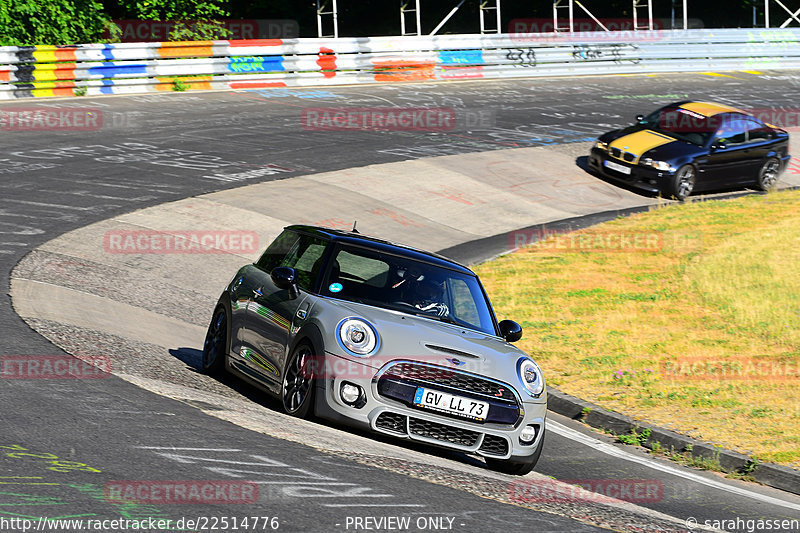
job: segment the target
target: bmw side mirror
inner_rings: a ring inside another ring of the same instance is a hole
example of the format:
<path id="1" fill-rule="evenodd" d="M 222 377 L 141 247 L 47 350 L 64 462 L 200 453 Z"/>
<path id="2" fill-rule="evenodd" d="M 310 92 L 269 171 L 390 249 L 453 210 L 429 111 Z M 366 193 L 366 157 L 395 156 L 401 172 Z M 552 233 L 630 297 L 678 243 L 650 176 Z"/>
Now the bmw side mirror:
<path id="1" fill-rule="evenodd" d="M 272 271 L 271 278 L 273 282 L 279 289 L 288 290 L 289 298 L 294 300 L 298 295 L 298 289 L 297 285 L 296 272 L 293 268 L 287 267 L 277 267 Z"/>
<path id="2" fill-rule="evenodd" d="M 511 320 L 504 320 L 498 323 L 501 335 L 507 342 L 512 343 L 517 341 L 521 339 L 522 335 L 522 327 L 517 323 Z"/>
<path id="3" fill-rule="evenodd" d="M 638 114 L 640 115 L 636 115 L 636 120 L 639 124 L 640 123 L 644 121 L 644 115 Z"/>
<path id="4" fill-rule="evenodd" d="M 715 151 L 719 150 L 723 150 L 727 148 L 727 145 L 723 142 L 714 142 L 716 143 L 712 144 L 710 148 L 712 152 Z"/>

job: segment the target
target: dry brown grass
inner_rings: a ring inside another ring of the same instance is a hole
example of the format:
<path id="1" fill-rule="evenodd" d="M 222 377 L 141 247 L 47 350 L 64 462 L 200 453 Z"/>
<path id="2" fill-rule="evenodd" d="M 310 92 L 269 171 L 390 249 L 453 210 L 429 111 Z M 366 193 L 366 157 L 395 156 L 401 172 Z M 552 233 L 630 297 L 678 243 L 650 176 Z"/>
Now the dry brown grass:
<path id="1" fill-rule="evenodd" d="M 577 251 L 555 241 L 524 249 L 476 267 L 500 317 L 521 321 L 526 333 L 518 345 L 538 359 L 551 385 L 605 407 L 765 460 L 800 467 L 800 377 L 778 375 L 778 370 L 800 371 L 800 192 L 782 192 L 727 201 L 673 205 L 579 232 L 608 242 L 608 235 L 645 239 L 660 238 L 658 251 Z M 687 361 L 703 361 L 717 368 L 751 369 L 746 377 L 710 375 L 708 367 L 691 375 L 670 375 L 667 368 L 686 368 Z M 760 361 L 770 363 L 759 374 L 751 371 Z"/>

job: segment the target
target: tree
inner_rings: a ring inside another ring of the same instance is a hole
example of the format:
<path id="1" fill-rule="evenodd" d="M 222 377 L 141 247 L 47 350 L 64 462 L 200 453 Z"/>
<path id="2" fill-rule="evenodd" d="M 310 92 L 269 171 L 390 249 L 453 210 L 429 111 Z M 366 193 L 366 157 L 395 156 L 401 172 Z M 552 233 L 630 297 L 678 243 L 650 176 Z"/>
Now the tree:
<path id="1" fill-rule="evenodd" d="M 169 40 L 199 40 L 222 39 L 226 38 L 230 32 L 225 28 L 221 19 L 230 17 L 227 0 L 123 0 L 118 2 L 114 2 L 115 6 L 108 6 L 110 12 L 114 13 L 114 18 L 156 21 L 167 21 L 176 23 L 169 35 Z"/>
<path id="2" fill-rule="evenodd" d="M 94 42 L 100 40 L 108 20 L 100 3 L 95 0 L 3 0 L 0 4 L 0 45 L 67 44 Z"/>

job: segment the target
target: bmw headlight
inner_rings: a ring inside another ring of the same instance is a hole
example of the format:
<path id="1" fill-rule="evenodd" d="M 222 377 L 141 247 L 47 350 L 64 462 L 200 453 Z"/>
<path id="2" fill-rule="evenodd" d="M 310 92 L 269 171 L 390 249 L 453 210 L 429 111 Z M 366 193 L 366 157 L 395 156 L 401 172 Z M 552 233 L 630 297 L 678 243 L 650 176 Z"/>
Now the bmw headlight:
<path id="1" fill-rule="evenodd" d="M 608 143 L 602 142 L 598 140 L 595 142 L 593 147 L 605 152 L 609 151 L 608 150 Z"/>
<path id="2" fill-rule="evenodd" d="M 667 162 L 654 160 L 650 158 L 646 158 L 641 160 L 641 164 L 645 166 L 649 166 L 662 171 L 674 171 L 673 167 Z"/>
<path id="3" fill-rule="evenodd" d="M 379 338 L 373 326 L 364 320 L 359 318 L 350 317 L 343 320 L 337 325 L 337 339 L 342 347 L 349 352 L 355 355 L 362 356 L 368 356 L 375 352 L 379 345 Z"/>
<path id="4" fill-rule="evenodd" d="M 544 379 L 541 371 L 537 364 L 531 359 L 523 357 L 518 361 L 517 368 L 519 378 L 526 390 L 534 397 L 538 397 L 544 392 Z"/>

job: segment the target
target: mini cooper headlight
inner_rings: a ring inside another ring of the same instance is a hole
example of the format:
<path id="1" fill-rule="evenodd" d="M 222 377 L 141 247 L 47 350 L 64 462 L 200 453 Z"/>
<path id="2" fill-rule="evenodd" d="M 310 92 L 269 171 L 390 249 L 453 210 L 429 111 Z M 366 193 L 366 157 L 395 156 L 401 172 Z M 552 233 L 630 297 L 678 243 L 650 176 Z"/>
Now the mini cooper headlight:
<path id="1" fill-rule="evenodd" d="M 532 396 L 537 397 L 543 393 L 544 389 L 544 379 L 541 371 L 537 364 L 529 358 L 521 358 L 517 365 L 518 376 L 524 387 Z"/>
<path id="2" fill-rule="evenodd" d="M 605 152 L 609 151 L 608 150 L 608 143 L 602 142 L 598 140 L 595 142 L 593 147 Z"/>
<path id="3" fill-rule="evenodd" d="M 362 356 L 368 356 L 375 352 L 379 344 L 378 336 L 375 330 L 369 323 L 362 319 L 350 317 L 341 321 L 337 327 L 337 339 L 342 347 L 349 352 L 355 355 Z"/>
<path id="4" fill-rule="evenodd" d="M 641 160 L 641 164 L 645 166 L 649 166 L 654 168 L 658 170 L 667 171 L 674 171 L 673 167 L 667 162 L 663 161 L 657 161 L 650 158 L 645 158 Z"/>

